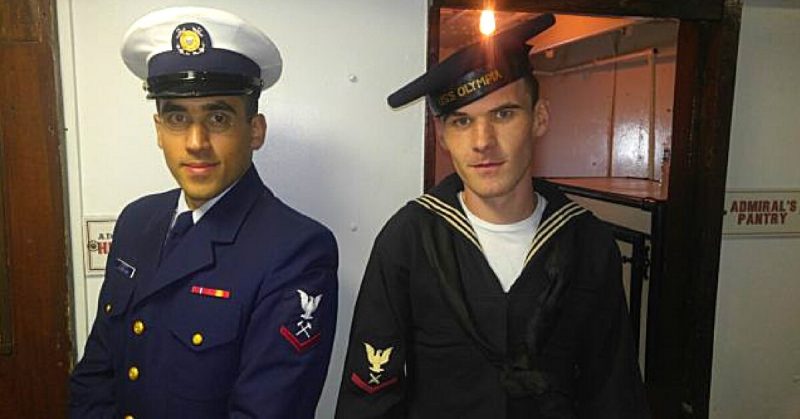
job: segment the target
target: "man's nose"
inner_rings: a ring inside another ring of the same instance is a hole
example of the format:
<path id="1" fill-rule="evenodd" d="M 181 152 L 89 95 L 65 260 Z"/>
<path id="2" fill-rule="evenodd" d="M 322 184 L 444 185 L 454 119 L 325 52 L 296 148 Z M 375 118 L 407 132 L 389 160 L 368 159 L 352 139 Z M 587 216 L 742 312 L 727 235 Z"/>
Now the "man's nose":
<path id="1" fill-rule="evenodd" d="M 187 133 L 186 144 L 187 151 L 200 151 L 208 148 L 209 144 L 208 132 L 204 125 L 200 123 L 194 122 L 188 127 Z"/>
<path id="2" fill-rule="evenodd" d="M 476 121 L 476 129 L 473 138 L 472 146 L 475 151 L 484 151 L 495 145 L 497 140 L 495 127 L 491 122 L 483 118 L 481 118 Z"/>

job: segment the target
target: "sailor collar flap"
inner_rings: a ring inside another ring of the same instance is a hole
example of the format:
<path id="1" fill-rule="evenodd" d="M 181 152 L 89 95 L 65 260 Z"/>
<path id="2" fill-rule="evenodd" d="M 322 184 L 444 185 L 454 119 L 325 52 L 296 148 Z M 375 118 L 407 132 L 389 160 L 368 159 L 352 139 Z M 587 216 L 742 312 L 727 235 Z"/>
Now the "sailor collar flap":
<path id="1" fill-rule="evenodd" d="M 458 193 L 463 190 L 463 184 L 458 176 L 454 174 L 444 180 L 429 192 L 412 201 L 443 219 L 452 229 L 470 242 L 483 253 L 482 246 L 457 197 Z M 540 179 L 534 179 L 532 186 L 536 191 L 546 198 L 548 203 L 539 226 L 532 241 L 524 262 L 525 266 L 554 235 L 568 225 L 578 216 L 589 211 L 570 200 L 552 184 Z"/>

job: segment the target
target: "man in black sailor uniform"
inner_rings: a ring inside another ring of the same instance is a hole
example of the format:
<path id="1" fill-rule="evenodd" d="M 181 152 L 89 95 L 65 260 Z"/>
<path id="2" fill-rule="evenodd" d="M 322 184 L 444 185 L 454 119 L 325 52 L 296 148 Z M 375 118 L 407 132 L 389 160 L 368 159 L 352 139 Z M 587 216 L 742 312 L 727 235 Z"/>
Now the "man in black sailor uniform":
<path id="1" fill-rule="evenodd" d="M 545 182 L 531 179 L 532 144 L 548 127 L 548 108 L 538 97 L 538 85 L 531 72 L 526 41 L 555 23 L 552 15 L 544 15 L 461 50 L 390 96 L 389 104 L 396 108 L 425 95 L 436 119 L 440 145 L 450 153 L 456 172 L 423 196 L 407 204 L 388 221 L 375 242 L 357 300 L 336 414 L 339 419 L 380 418 L 531 418 L 643 418 L 649 416 L 633 348 L 622 284 L 619 251 L 609 231 L 592 215 Z"/>
<path id="2" fill-rule="evenodd" d="M 225 11 L 189 7 L 158 10 L 139 19 L 127 32 L 121 54 L 128 68 L 144 81 L 149 98 L 156 98 L 155 129 L 167 166 L 181 188 L 141 198 L 125 207 L 118 219 L 99 300 L 99 308 L 81 360 L 70 378 L 70 416 L 74 418 L 313 418 L 328 367 L 334 333 L 337 299 L 337 247 L 330 230 L 285 205 L 263 184 L 252 163 L 252 154 L 264 144 L 267 120 L 257 110 L 259 94 L 278 80 L 282 66 L 281 56 L 272 41 L 259 30 Z"/>

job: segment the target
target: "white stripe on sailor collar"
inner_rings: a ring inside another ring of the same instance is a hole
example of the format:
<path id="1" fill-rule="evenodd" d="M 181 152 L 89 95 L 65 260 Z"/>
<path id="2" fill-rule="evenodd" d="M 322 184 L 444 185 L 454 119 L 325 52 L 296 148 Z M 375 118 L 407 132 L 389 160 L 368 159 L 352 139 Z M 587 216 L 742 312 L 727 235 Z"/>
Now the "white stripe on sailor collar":
<path id="1" fill-rule="evenodd" d="M 576 203 L 570 201 L 542 220 L 532 241 L 530 249 L 527 254 L 524 264 L 526 266 L 544 244 L 548 241 L 574 218 L 588 211 Z M 482 247 L 472 226 L 464 214 L 457 208 L 430 194 L 425 194 L 414 200 L 420 205 L 438 215 L 471 242 L 483 253 Z"/>

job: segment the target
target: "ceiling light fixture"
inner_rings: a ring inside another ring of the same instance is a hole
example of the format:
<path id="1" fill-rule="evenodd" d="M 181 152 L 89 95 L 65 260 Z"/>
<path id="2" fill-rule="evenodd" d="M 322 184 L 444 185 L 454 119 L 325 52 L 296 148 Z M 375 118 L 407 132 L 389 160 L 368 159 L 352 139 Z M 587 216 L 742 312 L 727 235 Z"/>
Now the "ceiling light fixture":
<path id="1" fill-rule="evenodd" d="M 496 27 L 495 16 L 493 10 L 489 9 L 484 9 L 481 13 L 479 26 L 480 32 L 484 35 L 489 35 L 495 32 Z"/>

